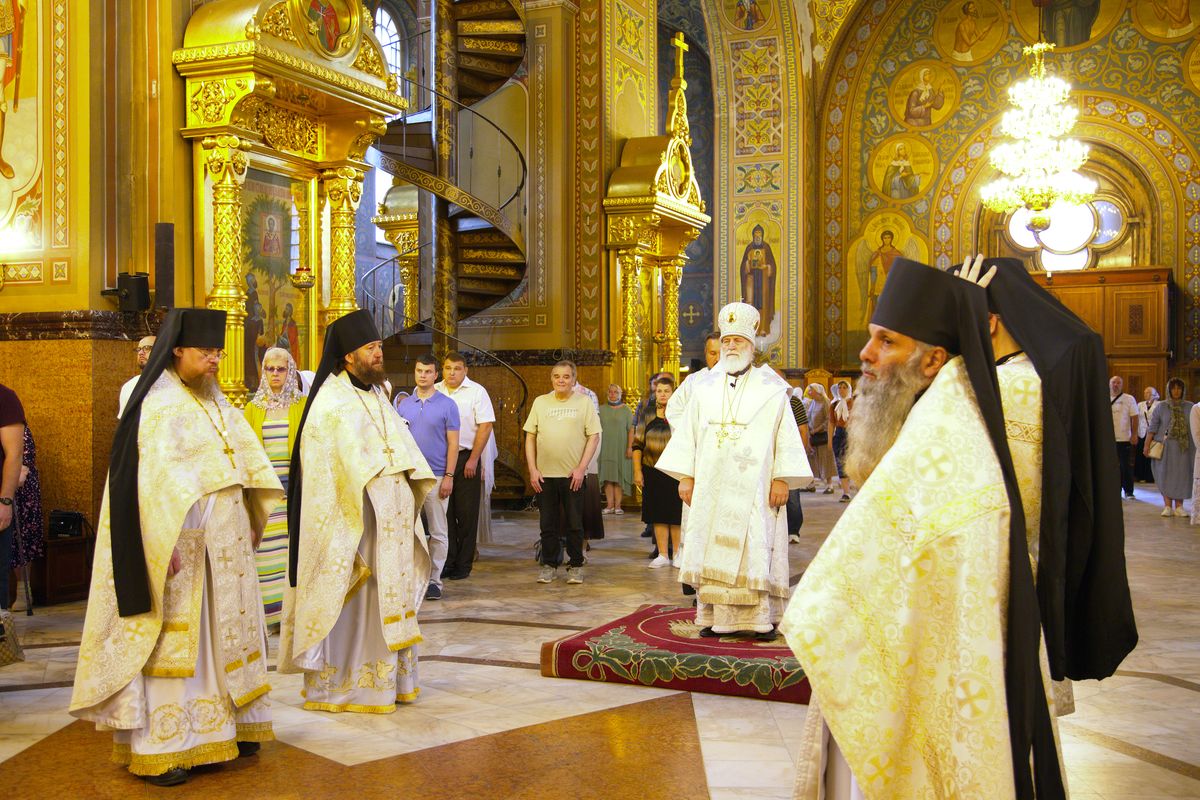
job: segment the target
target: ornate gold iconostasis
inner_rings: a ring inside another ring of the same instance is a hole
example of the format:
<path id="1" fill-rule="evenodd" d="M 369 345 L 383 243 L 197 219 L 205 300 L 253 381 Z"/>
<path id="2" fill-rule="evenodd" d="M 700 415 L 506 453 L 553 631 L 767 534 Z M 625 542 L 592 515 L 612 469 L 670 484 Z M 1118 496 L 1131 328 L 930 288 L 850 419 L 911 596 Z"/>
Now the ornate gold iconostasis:
<path id="1" fill-rule="evenodd" d="M 302 369 L 315 368 L 325 325 L 355 308 L 355 214 L 362 195 L 366 150 L 385 129 L 385 120 L 407 106 L 385 66 L 382 51 L 372 31 L 372 18 L 359 0 L 301 2 L 297 0 L 215 0 L 200 7 L 189 22 L 182 47 L 172 55 L 176 69 L 185 79 L 186 124 L 180 132 L 193 146 L 195 199 L 194 276 L 196 297 L 227 312 L 226 354 L 219 372 L 223 391 L 239 404 L 258 384 L 261 358 L 267 348 L 278 345 L 290 351 Z"/>
<path id="2" fill-rule="evenodd" d="M 1099 0 L 1076 14 L 1075 4 L 1050 3 L 1040 10 L 1026 0 L 906 0 L 895 3 L 838 3 L 818 14 L 816 40 L 828 46 L 815 75 L 821 96 L 815 139 L 820 143 L 816 195 L 823 199 L 813 227 L 819 237 L 816 281 L 821 365 L 837 371 L 855 370 L 871 307 L 894 257 L 905 256 L 946 268 L 974 252 L 1021 257 L 1034 268 L 1133 269 L 1168 267 L 1177 286 L 1175 369 L 1200 369 L 1200 80 L 1196 80 L 1200 5 L 1193 0 L 1167 4 L 1143 0 Z M 1090 145 L 1089 161 L 1081 169 L 1100 184 L 1096 200 L 1035 241 L 1018 215 L 995 215 L 982 207 L 979 188 L 995 176 L 987 155 L 999 137 L 999 118 L 1009 106 L 1007 87 L 1026 72 L 1020 49 L 1036 40 L 1040 24 L 1056 47 L 1046 58 L 1047 67 L 1070 81 L 1080 114 L 1073 135 Z"/>
<path id="3" fill-rule="evenodd" d="M 699 234 L 700 230 L 711 221 L 697 183 L 689 149 L 692 142 L 686 104 L 683 59 L 687 47 L 680 33 L 672 40 L 677 53 L 668 104 L 666 135 L 631 138 L 622 144 L 620 166 L 613 172 L 603 205 L 605 209 L 611 296 L 619 298 L 619 306 L 614 303 L 612 329 L 621 331 L 617 354 L 617 370 L 626 405 L 636 406 L 642 397 L 642 388 L 649 373 L 664 371 L 678 377 L 681 347 L 679 337 L 679 289 L 688 246 Z"/>

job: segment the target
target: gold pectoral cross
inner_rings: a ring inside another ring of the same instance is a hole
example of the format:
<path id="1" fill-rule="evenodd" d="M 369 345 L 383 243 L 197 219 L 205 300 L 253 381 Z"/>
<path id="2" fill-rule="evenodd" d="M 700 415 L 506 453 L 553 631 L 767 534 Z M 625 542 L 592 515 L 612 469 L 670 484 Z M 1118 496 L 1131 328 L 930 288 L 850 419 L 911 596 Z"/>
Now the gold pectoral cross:
<path id="1" fill-rule="evenodd" d="M 741 430 L 746 425 L 734 422 L 720 422 L 716 437 L 717 446 L 722 447 L 726 441 L 736 442 L 740 438 Z"/>
<path id="2" fill-rule="evenodd" d="M 232 467 L 236 468 L 236 463 L 234 457 L 235 451 L 227 443 L 223 451 L 229 458 Z"/>
<path id="3" fill-rule="evenodd" d="M 389 462 L 389 466 L 393 465 L 393 455 L 395 451 L 385 441 L 385 446 L 383 451 L 387 456 Z"/>

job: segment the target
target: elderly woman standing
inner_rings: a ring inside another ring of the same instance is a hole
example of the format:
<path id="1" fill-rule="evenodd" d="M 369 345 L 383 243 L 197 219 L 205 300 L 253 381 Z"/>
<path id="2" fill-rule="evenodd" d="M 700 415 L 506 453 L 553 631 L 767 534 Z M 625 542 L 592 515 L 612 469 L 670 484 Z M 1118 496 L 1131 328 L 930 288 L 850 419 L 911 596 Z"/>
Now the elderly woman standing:
<path id="1" fill-rule="evenodd" d="M 809 440 L 815 454 L 812 460 L 812 466 L 815 477 L 825 484 L 824 494 L 832 494 L 837 476 L 830 439 L 830 404 L 823 385 L 814 383 L 806 387 L 805 394 L 811 402 L 809 409 Z"/>
<path id="2" fill-rule="evenodd" d="M 1188 516 L 1183 507 L 1183 500 L 1191 496 L 1193 485 L 1193 471 L 1196 448 L 1190 427 L 1193 404 L 1183 399 L 1185 391 L 1184 382 L 1178 378 L 1171 378 L 1167 384 L 1167 398 L 1154 408 L 1147 431 L 1144 448 L 1145 455 L 1150 456 L 1155 442 L 1163 444 L 1161 457 L 1153 460 L 1152 469 L 1157 487 L 1163 497 L 1164 507 L 1161 516 Z"/>
<path id="3" fill-rule="evenodd" d="M 602 433 L 602 440 L 599 456 L 599 475 L 606 502 L 602 514 L 624 514 L 621 507 L 623 495 L 631 491 L 632 469 L 633 420 L 631 411 L 622 401 L 622 388 L 616 384 L 610 384 L 607 391 L 607 403 L 599 408 Z"/>
<path id="4" fill-rule="evenodd" d="M 260 384 L 257 391 L 245 408 L 246 419 L 260 439 L 282 485 L 287 490 L 291 453 L 305 404 L 305 396 L 301 393 L 296 364 L 290 353 L 282 348 L 274 347 L 267 350 L 263 359 Z M 280 622 L 288 559 L 287 499 L 271 511 L 256 557 L 259 580 L 267 625 L 276 625 Z"/>

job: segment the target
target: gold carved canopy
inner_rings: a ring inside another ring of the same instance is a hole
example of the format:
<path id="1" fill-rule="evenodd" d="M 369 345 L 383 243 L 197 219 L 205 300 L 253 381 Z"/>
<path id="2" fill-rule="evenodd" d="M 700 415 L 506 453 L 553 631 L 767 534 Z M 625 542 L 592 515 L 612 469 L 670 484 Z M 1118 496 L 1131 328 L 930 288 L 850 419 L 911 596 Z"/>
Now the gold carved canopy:
<path id="1" fill-rule="evenodd" d="M 390 118 L 406 108 L 406 101 L 396 93 L 397 79 L 388 72 L 382 49 L 373 34 L 373 19 L 359 0 L 335 0 L 311 3 L 307 0 L 214 0 L 198 8 L 189 21 L 182 48 L 173 53 L 173 63 L 186 80 L 186 124 L 181 134 L 189 138 L 228 132 L 316 163 L 360 159 Z"/>
<path id="2" fill-rule="evenodd" d="M 226 311 L 226 357 L 221 363 L 219 378 L 222 390 L 239 406 L 258 377 L 257 361 L 263 344 L 286 342 L 299 363 L 316 364 L 323 326 L 356 308 L 355 212 L 362 195 L 367 149 L 386 129 L 386 120 L 407 108 L 373 31 L 373 18 L 361 0 L 211 0 L 198 8 L 188 22 L 182 47 L 173 53 L 173 63 L 185 82 L 185 117 L 180 135 L 193 142 L 196 195 L 194 214 L 197 294 L 206 294 L 206 306 Z M 285 179 L 287 203 L 264 232 L 255 230 L 254 242 L 247 241 L 241 195 L 249 170 Z M 270 284 L 265 305 L 248 270 L 269 256 L 288 270 L 292 286 L 301 292 L 280 319 L 275 299 L 287 290 L 288 275 L 255 275 Z M 298 244 L 296 260 L 281 250 L 279 230 L 295 221 Z"/>

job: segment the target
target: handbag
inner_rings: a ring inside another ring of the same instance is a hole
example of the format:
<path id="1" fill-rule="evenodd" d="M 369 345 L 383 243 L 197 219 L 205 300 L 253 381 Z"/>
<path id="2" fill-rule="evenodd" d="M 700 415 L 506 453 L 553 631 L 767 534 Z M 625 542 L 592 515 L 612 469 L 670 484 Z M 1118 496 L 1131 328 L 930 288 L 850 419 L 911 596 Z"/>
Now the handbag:
<path id="1" fill-rule="evenodd" d="M 1164 445 L 1162 441 L 1153 441 L 1149 447 L 1147 453 L 1148 458 L 1157 460 L 1162 458 L 1164 450 Z"/>
<path id="2" fill-rule="evenodd" d="M 826 431 L 810 433 L 810 444 L 814 447 L 818 447 L 826 445 L 828 442 L 828 432 Z"/>
<path id="3" fill-rule="evenodd" d="M 0 613 L 0 668 L 19 661 L 24 661 L 25 657 L 16 634 L 15 624 L 11 614 L 6 611 Z"/>

